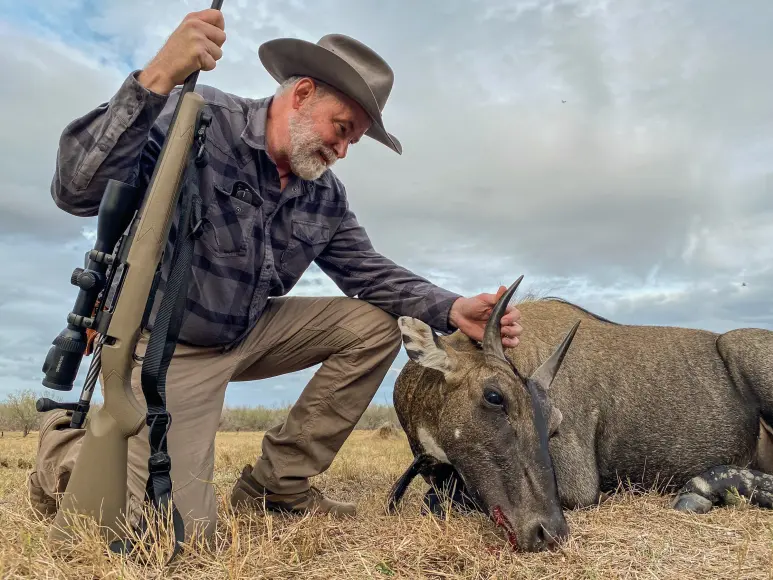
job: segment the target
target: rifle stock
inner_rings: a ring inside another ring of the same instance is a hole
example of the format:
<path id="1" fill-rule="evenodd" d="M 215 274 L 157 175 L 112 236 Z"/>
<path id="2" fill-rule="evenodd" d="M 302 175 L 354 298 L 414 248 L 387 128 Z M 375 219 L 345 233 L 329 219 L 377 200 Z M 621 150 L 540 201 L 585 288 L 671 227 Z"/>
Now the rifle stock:
<path id="1" fill-rule="evenodd" d="M 104 404 L 87 422 L 79 453 L 48 539 L 55 544 L 72 537 L 74 520 L 86 516 L 96 519 L 109 543 L 120 539 L 126 526 L 128 439 L 139 434 L 144 426 L 146 411 L 134 395 L 131 384 L 134 351 L 140 334 L 142 321 L 157 267 L 161 259 L 171 226 L 199 115 L 205 104 L 204 99 L 192 90 L 183 92 L 144 199 L 128 237 L 130 245 L 123 267 L 123 279 L 118 281 L 120 297 L 113 312 L 101 346 L 102 378 Z"/>

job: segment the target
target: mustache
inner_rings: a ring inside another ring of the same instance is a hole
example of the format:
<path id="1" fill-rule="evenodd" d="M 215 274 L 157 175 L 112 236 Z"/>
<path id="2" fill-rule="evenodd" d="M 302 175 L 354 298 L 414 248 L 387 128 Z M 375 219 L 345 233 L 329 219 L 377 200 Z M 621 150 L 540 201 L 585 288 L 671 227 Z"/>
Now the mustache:
<path id="1" fill-rule="evenodd" d="M 338 157 L 334 150 L 328 147 L 323 144 L 320 144 L 319 149 L 325 159 L 325 160 L 328 165 L 331 165 L 337 161 Z"/>

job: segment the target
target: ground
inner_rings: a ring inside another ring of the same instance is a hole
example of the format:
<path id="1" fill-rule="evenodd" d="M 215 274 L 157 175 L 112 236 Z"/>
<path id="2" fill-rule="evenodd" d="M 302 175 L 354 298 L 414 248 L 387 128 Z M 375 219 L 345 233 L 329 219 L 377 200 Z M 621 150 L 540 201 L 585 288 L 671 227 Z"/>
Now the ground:
<path id="1" fill-rule="evenodd" d="M 622 493 L 600 507 L 567 513 L 572 538 L 556 553 L 520 554 L 510 551 L 503 537 L 486 518 L 453 515 L 448 521 L 420 515 L 419 505 L 425 484 L 415 480 L 398 516 L 385 515 L 382 504 L 391 485 L 410 462 L 410 453 L 403 433 L 384 437 L 376 431 L 355 431 L 329 471 L 314 482 L 333 497 L 357 501 L 361 512 L 355 521 L 232 515 L 223 503 L 217 544 L 210 549 L 186 553 L 173 569 L 161 572 L 164 554 L 152 554 L 150 569 L 107 553 L 95 538 L 86 535 L 67 560 L 50 553 L 45 542 L 49 520 L 38 520 L 28 508 L 25 478 L 32 464 L 37 444 L 36 431 L 24 439 L 20 433 L 5 432 L 0 439 L 0 578 L 109 578 L 135 579 L 152 577 L 237 579 L 246 578 L 581 578 L 586 579 L 637 578 L 748 579 L 773 577 L 773 513 L 743 505 L 717 509 L 705 516 L 689 516 L 669 510 L 668 498 L 650 494 Z M 217 443 L 216 485 L 221 498 L 226 498 L 242 465 L 253 460 L 260 447 L 261 433 L 220 433 Z"/>

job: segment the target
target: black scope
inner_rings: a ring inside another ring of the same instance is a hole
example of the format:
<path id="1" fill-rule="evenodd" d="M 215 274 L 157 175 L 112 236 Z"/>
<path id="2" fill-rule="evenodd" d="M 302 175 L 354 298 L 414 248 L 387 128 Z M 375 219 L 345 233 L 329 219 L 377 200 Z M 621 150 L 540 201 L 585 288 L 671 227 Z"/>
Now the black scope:
<path id="1" fill-rule="evenodd" d="M 54 340 L 47 354 L 42 369 L 45 374 L 42 384 L 47 388 L 63 391 L 72 390 L 87 343 L 86 329 L 93 328 L 95 322 L 93 316 L 95 305 L 100 293 L 105 288 L 107 268 L 113 263 L 115 245 L 130 223 L 141 200 L 137 188 L 115 180 L 109 180 L 104 192 L 98 211 L 97 236 L 94 247 L 86 254 L 84 268 L 75 268 L 71 276 L 71 284 L 79 288 L 73 311 L 67 315 L 67 325 Z"/>

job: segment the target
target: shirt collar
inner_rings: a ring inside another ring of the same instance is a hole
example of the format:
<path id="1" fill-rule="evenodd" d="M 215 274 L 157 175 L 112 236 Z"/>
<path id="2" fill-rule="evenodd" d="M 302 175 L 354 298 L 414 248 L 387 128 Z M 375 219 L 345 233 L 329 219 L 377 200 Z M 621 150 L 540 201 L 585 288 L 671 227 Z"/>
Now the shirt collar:
<path id="1" fill-rule="evenodd" d="M 251 104 L 248 113 L 247 123 L 241 135 L 241 139 L 251 148 L 265 151 L 266 145 L 266 125 L 268 109 L 273 99 L 273 95 L 262 99 L 256 100 Z"/>

